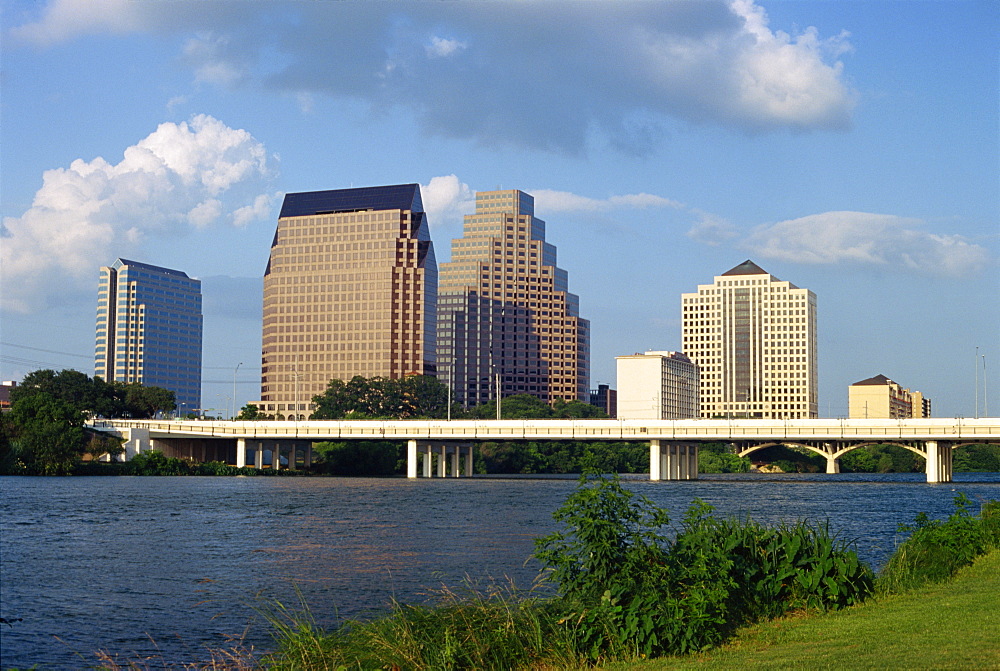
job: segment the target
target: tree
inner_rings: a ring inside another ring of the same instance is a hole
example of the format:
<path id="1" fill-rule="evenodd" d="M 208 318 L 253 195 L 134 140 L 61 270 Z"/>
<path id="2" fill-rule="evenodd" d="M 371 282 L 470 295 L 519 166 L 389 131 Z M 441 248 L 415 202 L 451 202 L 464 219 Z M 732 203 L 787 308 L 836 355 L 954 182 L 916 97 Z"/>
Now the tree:
<path id="1" fill-rule="evenodd" d="M 32 394 L 22 396 L 12 403 L 11 418 L 16 425 L 20 458 L 27 473 L 42 475 L 68 475 L 86 450 L 88 435 L 84 428 L 85 414 L 66 401 L 41 390 Z"/>
<path id="2" fill-rule="evenodd" d="M 317 408 L 312 415 L 312 419 L 342 419 L 350 417 L 361 419 L 393 419 L 434 418 L 445 417 L 447 410 L 447 388 L 433 376 L 410 376 L 400 379 L 355 376 L 348 382 L 335 379 L 330 381 L 325 392 L 312 398 Z"/>
<path id="3" fill-rule="evenodd" d="M 241 408 L 240 413 L 236 416 L 235 420 L 240 421 L 259 421 L 274 420 L 273 416 L 267 414 L 260 410 L 258 406 L 254 404 L 246 404 Z"/>
<path id="4" fill-rule="evenodd" d="M 506 397 L 501 400 L 501 419 L 546 419 L 552 417 L 552 407 L 537 397 L 527 394 L 519 394 Z M 496 401 L 491 401 L 470 409 L 470 413 L 474 418 L 483 419 L 496 419 Z"/>
<path id="5" fill-rule="evenodd" d="M 137 383 L 132 383 L 125 386 L 125 405 L 127 413 L 133 418 L 146 419 L 155 417 L 158 412 L 168 412 L 176 408 L 175 392 L 160 387 L 150 386 L 143 386 Z"/>
<path id="6" fill-rule="evenodd" d="M 564 399 L 558 399 L 553 405 L 553 412 L 552 416 L 556 418 L 588 418 L 592 419 L 607 418 L 606 412 L 596 406 L 581 401 L 577 399 L 568 402 Z"/>

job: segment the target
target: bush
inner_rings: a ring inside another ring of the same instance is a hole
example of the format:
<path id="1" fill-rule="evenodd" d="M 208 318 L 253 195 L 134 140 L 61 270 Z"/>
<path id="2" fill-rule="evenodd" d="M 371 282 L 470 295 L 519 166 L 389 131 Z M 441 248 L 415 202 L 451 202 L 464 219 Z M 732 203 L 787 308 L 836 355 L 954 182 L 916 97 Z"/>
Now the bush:
<path id="1" fill-rule="evenodd" d="M 949 578 L 961 568 L 970 564 L 979 556 L 992 549 L 1000 548 L 1000 501 L 990 501 L 984 504 L 979 518 L 970 511 L 971 500 L 960 492 L 954 498 L 955 511 L 945 520 L 932 520 L 924 513 L 919 513 L 912 525 L 899 525 L 899 532 L 911 534 L 895 551 L 879 575 L 877 586 L 879 593 L 896 593 Z"/>
<path id="2" fill-rule="evenodd" d="M 672 544 L 658 531 L 668 523 L 668 514 L 646 498 L 624 490 L 617 478 L 585 479 L 553 517 L 568 528 L 536 541 L 536 557 L 545 565 L 559 591 L 560 622 L 569 630 L 581 655 L 592 661 L 692 652 L 716 645 L 739 624 L 802 607 L 837 608 L 863 600 L 872 590 L 872 573 L 846 544 L 832 537 L 826 525 L 801 524 L 768 528 L 749 521 L 712 519 L 710 506 L 697 500 L 690 508 Z"/>

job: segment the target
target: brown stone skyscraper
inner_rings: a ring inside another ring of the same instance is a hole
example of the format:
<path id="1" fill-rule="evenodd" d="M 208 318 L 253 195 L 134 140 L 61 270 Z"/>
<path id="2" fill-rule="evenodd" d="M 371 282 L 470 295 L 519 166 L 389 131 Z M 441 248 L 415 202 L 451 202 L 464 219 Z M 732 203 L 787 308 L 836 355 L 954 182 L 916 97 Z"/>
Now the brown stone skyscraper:
<path id="1" fill-rule="evenodd" d="M 567 272 L 556 266 L 556 248 L 545 241 L 545 222 L 534 217 L 533 197 L 518 190 L 477 192 L 475 214 L 465 216 L 463 237 L 452 241 L 451 261 L 441 265 L 441 283 L 438 304 L 438 379 L 452 387 L 454 400 L 468 407 L 484 403 L 498 395 L 529 394 L 549 402 L 559 399 L 589 401 L 589 322 L 579 316 L 579 298 L 568 291 Z"/>
<path id="2" fill-rule="evenodd" d="M 261 410 L 282 417 L 308 417 L 313 396 L 323 392 L 331 379 L 348 380 L 354 376 L 399 378 L 409 374 L 434 374 L 437 268 L 418 183 L 401 185 L 286 194 L 264 277 Z"/>

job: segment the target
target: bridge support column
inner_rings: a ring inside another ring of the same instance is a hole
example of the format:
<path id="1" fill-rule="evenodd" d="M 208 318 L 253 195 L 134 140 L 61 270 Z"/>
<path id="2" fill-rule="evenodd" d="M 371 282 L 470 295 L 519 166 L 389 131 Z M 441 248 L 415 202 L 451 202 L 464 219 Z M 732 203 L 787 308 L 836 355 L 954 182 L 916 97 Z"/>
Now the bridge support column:
<path id="1" fill-rule="evenodd" d="M 280 470 L 281 445 L 280 441 L 275 441 L 272 450 L 272 469 L 276 471 Z"/>
<path id="2" fill-rule="evenodd" d="M 465 475 L 472 478 L 473 472 L 473 452 L 474 446 L 470 443 L 467 447 L 467 453 L 465 463 Z"/>
<path id="3" fill-rule="evenodd" d="M 426 443 L 424 446 L 423 471 L 423 475 L 426 479 L 432 477 L 432 447 L 430 443 Z"/>
<path id="4" fill-rule="evenodd" d="M 238 469 L 246 466 L 246 438 L 237 438 L 235 465 Z"/>
<path id="5" fill-rule="evenodd" d="M 839 459 L 835 458 L 831 456 L 826 456 L 827 460 L 826 471 L 827 474 L 835 474 L 840 473 L 840 466 Z"/>
<path id="6" fill-rule="evenodd" d="M 947 443 L 935 441 L 927 441 L 925 445 L 926 447 L 926 465 L 925 469 L 928 483 L 940 483 L 952 481 L 952 453 L 951 446 Z"/>
<path id="7" fill-rule="evenodd" d="M 650 480 L 653 481 L 657 481 L 661 480 L 661 467 L 662 453 L 660 440 L 650 440 L 650 460 L 649 464 Z"/>
<path id="8" fill-rule="evenodd" d="M 650 440 L 650 480 L 689 480 L 698 478 L 698 448 L 697 444 L 670 443 L 664 444 L 659 440 Z"/>
<path id="9" fill-rule="evenodd" d="M 414 438 L 407 441 L 407 478 L 413 479 L 417 478 L 418 455 L 417 448 L 417 442 Z"/>
<path id="10" fill-rule="evenodd" d="M 461 473 L 459 467 L 460 454 L 461 448 L 459 445 L 455 445 L 454 450 L 451 455 L 451 469 L 453 477 L 460 477 Z"/>
<path id="11" fill-rule="evenodd" d="M 254 467 L 258 470 L 262 470 L 263 466 L 264 441 L 256 441 L 256 446 L 254 452 Z"/>

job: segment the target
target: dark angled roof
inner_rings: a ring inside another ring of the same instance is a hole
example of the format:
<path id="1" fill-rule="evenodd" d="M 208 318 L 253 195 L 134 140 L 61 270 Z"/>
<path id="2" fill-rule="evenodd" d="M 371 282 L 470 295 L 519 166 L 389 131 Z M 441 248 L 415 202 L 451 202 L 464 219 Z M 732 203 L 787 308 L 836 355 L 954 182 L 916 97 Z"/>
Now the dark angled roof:
<path id="1" fill-rule="evenodd" d="M 187 274 L 181 271 L 129 260 L 128 259 L 118 258 L 111 267 L 119 270 L 124 266 L 139 268 L 171 275 L 188 278 Z"/>
<path id="2" fill-rule="evenodd" d="M 286 193 L 279 218 L 303 216 L 310 216 L 318 214 L 372 210 L 409 210 L 415 212 L 423 212 L 419 184 L 396 185 L 295 193 Z"/>
<path id="3" fill-rule="evenodd" d="M 765 275 L 769 274 L 753 262 L 751 260 L 747 260 L 723 274 L 722 276 L 745 275 Z"/>
<path id="4" fill-rule="evenodd" d="M 869 385 L 873 386 L 878 385 L 888 385 L 894 382 L 892 380 L 881 374 L 855 383 L 851 386 Z"/>

